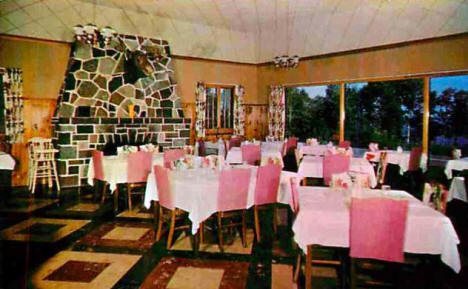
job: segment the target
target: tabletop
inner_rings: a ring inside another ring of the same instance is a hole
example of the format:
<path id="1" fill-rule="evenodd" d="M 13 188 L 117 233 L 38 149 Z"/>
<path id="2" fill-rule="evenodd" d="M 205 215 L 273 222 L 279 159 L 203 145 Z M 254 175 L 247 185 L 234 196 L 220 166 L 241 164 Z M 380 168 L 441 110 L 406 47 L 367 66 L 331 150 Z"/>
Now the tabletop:
<path id="1" fill-rule="evenodd" d="M 304 156 L 300 164 L 298 169 L 298 173 L 302 178 L 306 177 L 317 178 L 323 178 L 323 157 L 311 156 Z M 351 158 L 349 171 L 359 172 L 367 174 L 369 177 L 369 184 L 374 188 L 377 184 L 377 180 L 373 166 L 370 162 L 365 159 L 361 158 Z"/>
<path id="2" fill-rule="evenodd" d="M 346 190 L 331 189 L 326 187 L 299 187 L 299 203 L 300 209 L 293 226 L 294 237 L 300 248 L 306 252 L 308 245 L 319 245 L 335 247 L 349 247 L 349 239 L 350 211 L 349 206 L 350 198 Z M 404 246 L 404 251 L 408 253 L 441 255 L 441 260 L 456 272 L 460 271 L 461 266 L 457 245 L 460 241 L 450 219 L 441 213 L 429 207 L 406 192 L 393 190 L 389 191 L 373 190 L 363 190 L 362 197 L 387 197 L 408 200 L 409 204 Z"/>

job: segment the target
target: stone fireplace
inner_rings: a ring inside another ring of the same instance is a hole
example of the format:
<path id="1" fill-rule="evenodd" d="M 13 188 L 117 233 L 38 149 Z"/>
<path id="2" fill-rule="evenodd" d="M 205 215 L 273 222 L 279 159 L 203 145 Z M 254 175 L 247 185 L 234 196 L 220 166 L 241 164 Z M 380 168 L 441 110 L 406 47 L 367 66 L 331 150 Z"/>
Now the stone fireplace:
<path id="1" fill-rule="evenodd" d="M 153 143 L 165 148 L 174 147 L 181 147 L 188 143 L 190 135 L 190 119 L 184 118 L 176 88 L 176 84 L 172 77 L 170 50 L 167 41 L 126 35 L 118 35 L 105 47 L 74 42 L 61 94 L 58 100 L 54 122 L 59 151 L 57 163 L 62 187 L 71 187 L 85 185 L 88 165 L 93 150 L 97 149 L 102 150 L 107 143 L 124 144 Z"/>

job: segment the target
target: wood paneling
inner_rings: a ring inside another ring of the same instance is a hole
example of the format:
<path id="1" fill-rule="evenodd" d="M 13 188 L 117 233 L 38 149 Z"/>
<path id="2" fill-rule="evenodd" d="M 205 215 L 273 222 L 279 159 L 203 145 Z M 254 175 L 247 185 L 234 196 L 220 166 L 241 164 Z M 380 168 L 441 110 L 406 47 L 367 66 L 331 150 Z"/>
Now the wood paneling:
<path id="1" fill-rule="evenodd" d="M 259 105 L 249 104 L 245 104 L 244 108 L 245 112 L 245 132 L 246 138 L 250 140 L 254 138 L 258 140 L 263 140 L 268 133 L 268 104 Z"/>

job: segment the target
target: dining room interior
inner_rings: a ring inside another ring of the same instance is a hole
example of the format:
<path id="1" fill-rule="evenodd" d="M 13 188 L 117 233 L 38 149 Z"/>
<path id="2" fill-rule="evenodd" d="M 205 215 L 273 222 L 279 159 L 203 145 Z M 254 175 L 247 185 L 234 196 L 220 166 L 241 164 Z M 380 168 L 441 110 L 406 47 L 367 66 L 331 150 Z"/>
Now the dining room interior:
<path id="1" fill-rule="evenodd" d="M 175 289 L 393 288 L 468 289 L 468 0 L 73 0 L 0 0 L 0 288 Z"/>

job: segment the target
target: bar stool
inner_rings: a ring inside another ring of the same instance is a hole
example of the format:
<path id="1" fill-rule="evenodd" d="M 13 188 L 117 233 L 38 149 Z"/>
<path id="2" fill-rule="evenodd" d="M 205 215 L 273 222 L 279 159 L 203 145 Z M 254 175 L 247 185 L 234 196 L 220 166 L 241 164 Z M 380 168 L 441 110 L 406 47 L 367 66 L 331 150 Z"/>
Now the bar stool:
<path id="1" fill-rule="evenodd" d="M 28 143 L 29 164 L 28 179 L 28 187 L 32 194 L 34 194 L 36 184 L 38 179 L 47 179 L 49 190 L 53 185 L 53 180 L 55 180 L 58 196 L 60 192 L 60 188 L 58 176 L 56 167 L 55 158 L 55 154 L 58 150 L 54 148 L 53 144 L 51 139 L 35 137 L 30 139 Z"/>

